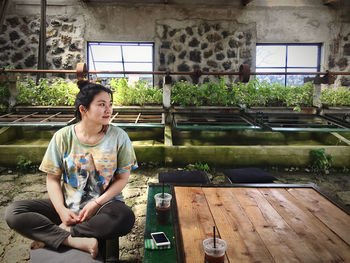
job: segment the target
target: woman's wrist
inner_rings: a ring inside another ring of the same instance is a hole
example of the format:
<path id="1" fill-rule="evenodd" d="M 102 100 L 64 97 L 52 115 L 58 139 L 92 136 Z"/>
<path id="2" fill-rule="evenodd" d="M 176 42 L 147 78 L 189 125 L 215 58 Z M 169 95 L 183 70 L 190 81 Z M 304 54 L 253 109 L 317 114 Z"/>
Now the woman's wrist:
<path id="1" fill-rule="evenodd" d="M 94 200 L 94 201 L 97 205 L 101 207 L 103 205 L 101 204 L 98 202 L 96 201 L 98 200 Z"/>

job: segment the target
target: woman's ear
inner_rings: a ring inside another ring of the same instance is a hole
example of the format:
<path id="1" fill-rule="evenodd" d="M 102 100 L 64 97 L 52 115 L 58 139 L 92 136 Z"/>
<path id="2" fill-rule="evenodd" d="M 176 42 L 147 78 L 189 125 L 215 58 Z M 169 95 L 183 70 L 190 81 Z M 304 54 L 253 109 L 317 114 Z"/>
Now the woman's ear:
<path id="1" fill-rule="evenodd" d="M 81 105 L 79 107 L 79 111 L 81 114 L 82 117 L 83 115 L 84 114 L 85 114 L 87 110 L 86 110 L 85 106 Z"/>

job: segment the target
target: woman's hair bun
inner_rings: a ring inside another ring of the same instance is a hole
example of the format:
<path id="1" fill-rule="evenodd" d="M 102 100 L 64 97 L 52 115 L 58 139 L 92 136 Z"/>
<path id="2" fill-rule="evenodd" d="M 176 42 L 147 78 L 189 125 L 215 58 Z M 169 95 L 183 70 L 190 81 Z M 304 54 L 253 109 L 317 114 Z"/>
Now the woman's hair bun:
<path id="1" fill-rule="evenodd" d="M 79 80 L 77 83 L 79 89 L 81 90 L 85 87 L 89 85 L 91 83 L 87 80 Z"/>

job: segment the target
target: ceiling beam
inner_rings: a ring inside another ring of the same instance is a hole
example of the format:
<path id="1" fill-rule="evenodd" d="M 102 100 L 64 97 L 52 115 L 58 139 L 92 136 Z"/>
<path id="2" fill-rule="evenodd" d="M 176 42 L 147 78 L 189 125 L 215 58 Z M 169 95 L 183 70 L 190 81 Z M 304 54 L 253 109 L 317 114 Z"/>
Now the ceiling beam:
<path id="1" fill-rule="evenodd" d="M 8 0 L 3 0 L 1 1 L 0 2 L 1 7 L 0 12 L 0 33 L 2 33 L 2 27 L 5 17 L 6 10 L 9 2 Z"/>
<path id="2" fill-rule="evenodd" d="M 323 4 L 326 5 L 340 2 L 340 0 L 323 0 Z"/>
<path id="3" fill-rule="evenodd" d="M 246 5 L 253 1 L 254 0 L 241 0 L 243 5 L 245 6 Z"/>

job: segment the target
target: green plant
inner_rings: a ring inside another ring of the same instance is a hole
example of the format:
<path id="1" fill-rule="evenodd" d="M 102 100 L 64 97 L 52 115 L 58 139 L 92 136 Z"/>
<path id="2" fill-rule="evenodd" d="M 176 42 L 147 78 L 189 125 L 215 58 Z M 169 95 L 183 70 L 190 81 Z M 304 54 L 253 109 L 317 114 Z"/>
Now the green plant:
<path id="1" fill-rule="evenodd" d="M 68 80 L 69 81 L 59 78 L 55 78 L 51 80 L 44 78 L 40 79 L 38 85 L 35 84 L 34 80 L 28 78 L 23 81 L 18 81 L 17 86 L 18 94 L 16 98 L 17 104 L 21 104 L 37 106 L 50 106 L 65 105 L 70 106 L 74 105 L 75 97 L 79 90 L 76 84 Z"/>
<path id="2" fill-rule="evenodd" d="M 199 162 L 200 163 L 195 163 L 195 167 L 198 171 L 199 170 L 206 172 L 210 172 L 210 168 L 208 164 L 207 163 L 203 163 Z"/>
<path id="3" fill-rule="evenodd" d="M 17 170 L 24 173 L 27 172 L 36 170 L 38 167 L 37 165 L 33 164 L 31 160 L 27 160 L 24 156 L 20 155 L 19 157 L 18 155 Z"/>
<path id="4" fill-rule="evenodd" d="M 128 81 L 124 77 L 119 79 L 112 79 L 110 83 L 112 90 L 115 91 L 113 95 L 114 105 L 121 105 L 125 106 L 130 105 L 144 105 L 155 104 L 159 105 L 162 104 L 162 90 L 157 87 L 153 87 L 145 81 L 136 81 L 133 85 L 129 85 Z"/>
<path id="5" fill-rule="evenodd" d="M 294 106 L 295 110 L 300 110 L 302 106 L 312 106 L 312 99 L 313 87 L 312 83 L 306 83 L 301 86 L 286 86 L 276 83 L 271 84 L 254 79 L 247 83 L 235 83 L 227 84 L 226 80 L 223 76 L 218 83 L 211 81 L 205 83 L 201 86 L 185 81 L 176 82 L 173 86 L 171 98 L 171 102 L 175 105 L 188 106 L 217 105 L 228 106 L 244 106 L 248 107 L 259 106 Z"/>
<path id="6" fill-rule="evenodd" d="M 185 170 L 194 171 L 194 170 L 198 170 L 208 172 L 210 172 L 210 168 L 208 164 L 206 163 L 197 162 L 194 164 L 190 164 L 186 165 Z"/>
<path id="7" fill-rule="evenodd" d="M 350 169 L 346 167 L 343 167 L 342 172 L 345 173 L 349 173 L 350 175 Z"/>
<path id="8" fill-rule="evenodd" d="M 329 88 L 322 90 L 321 97 L 321 102 L 330 106 L 350 106 L 350 89 L 345 87 L 341 87 L 332 89 Z"/>
<path id="9" fill-rule="evenodd" d="M 334 157 L 329 155 L 327 156 L 324 148 L 320 148 L 322 149 L 314 149 L 310 151 L 311 161 L 311 168 L 313 172 L 320 174 L 325 174 L 329 172 L 329 170 L 332 166 L 332 162 L 334 161 Z"/>
<path id="10" fill-rule="evenodd" d="M 9 96 L 10 98 L 9 83 L 7 82 L 0 82 L 0 112 L 5 112 L 7 110 L 8 102 Z"/>
<path id="11" fill-rule="evenodd" d="M 0 104 L 0 113 L 4 113 L 7 112 L 8 106 L 3 104 Z"/>

